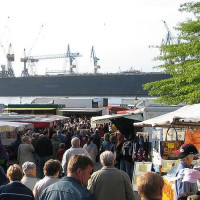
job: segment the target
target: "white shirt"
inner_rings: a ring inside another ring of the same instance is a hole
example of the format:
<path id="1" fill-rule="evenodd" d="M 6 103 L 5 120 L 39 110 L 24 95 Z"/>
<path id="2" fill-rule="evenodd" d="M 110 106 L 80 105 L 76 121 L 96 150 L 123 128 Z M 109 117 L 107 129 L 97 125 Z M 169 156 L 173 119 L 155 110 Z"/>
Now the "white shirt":
<path id="1" fill-rule="evenodd" d="M 72 147 L 66 151 L 65 152 L 63 156 L 62 163 L 62 168 L 65 175 L 66 175 L 67 167 L 69 160 L 71 157 L 72 156 L 77 154 L 81 154 L 86 155 L 89 157 L 90 157 L 86 149 L 79 147 Z"/>
<path id="2" fill-rule="evenodd" d="M 35 200 L 39 200 L 39 197 L 43 190 L 49 186 L 50 185 L 60 180 L 57 178 L 55 178 L 51 176 L 45 176 L 45 177 L 36 183 L 34 189 L 33 188 L 33 192 L 35 199 Z"/>

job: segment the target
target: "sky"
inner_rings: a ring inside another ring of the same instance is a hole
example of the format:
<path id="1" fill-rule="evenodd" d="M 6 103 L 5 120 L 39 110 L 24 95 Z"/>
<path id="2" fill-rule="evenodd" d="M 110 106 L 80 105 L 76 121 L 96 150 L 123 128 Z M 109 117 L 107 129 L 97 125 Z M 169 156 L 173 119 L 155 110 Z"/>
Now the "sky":
<path id="1" fill-rule="evenodd" d="M 78 66 L 75 70 L 76 73 L 93 73 L 94 69 L 92 60 L 90 57 L 91 51 L 91 47 L 94 46 L 96 55 L 99 59 L 100 73 L 112 73 L 129 70 L 130 68 L 147 72 L 157 71 L 154 67 L 161 63 L 152 60 L 161 53 L 157 50 L 148 46 L 161 44 L 162 39 L 166 37 L 167 31 L 162 20 L 165 20 L 172 33 L 176 34 L 173 28 L 179 22 L 187 19 L 188 15 L 185 13 L 180 13 L 178 9 L 181 3 L 188 2 L 184 0 L 86 0 L 28 0 L 10 0 L 1 2 L 0 23 L 0 42 L 3 47 L 0 48 L 0 65 L 7 65 L 6 60 L 6 56 L 10 42 L 12 45 L 11 53 L 15 54 L 15 62 L 13 62 L 13 68 L 16 76 L 20 76 L 23 69 L 23 63 L 19 61 L 24 55 L 24 49 L 26 49 L 26 54 L 30 56 L 36 56 L 54 54 L 63 54 L 67 52 L 67 46 L 69 43 L 72 54 L 78 52 L 83 56 L 77 58 L 74 63 Z M 50 60 L 41 60 L 32 67 L 29 67 L 29 72 L 40 75 L 44 74 L 48 71 L 69 70 L 69 62 L 65 59 L 52 59 Z"/>

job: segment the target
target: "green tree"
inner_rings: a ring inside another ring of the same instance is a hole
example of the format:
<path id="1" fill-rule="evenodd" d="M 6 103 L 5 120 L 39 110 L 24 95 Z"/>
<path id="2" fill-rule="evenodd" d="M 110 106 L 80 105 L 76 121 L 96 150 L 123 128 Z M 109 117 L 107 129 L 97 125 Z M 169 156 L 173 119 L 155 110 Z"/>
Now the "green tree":
<path id="1" fill-rule="evenodd" d="M 158 102 L 163 102 L 167 104 L 175 104 L 182 103 L 189 104 L 200 103 L 200 2 L 189 2 L 181 5 L 179 11 L 182 12 L 187 12 L 192 14 L 192 18 L 178 24 L 175 29 L 178 33 L 178 42 L 175 44 L 161 45 L 160 49 L 163 54 L 153 59 L 163 61 L 163 64 L 156 67 L 163 69 L 163 71 L 171 75 L 171 78 L 159 81 L 148 83 L 144 85 L 144 89 L 149 90 L 149 95 L 154 96 L 159 96 Z"/>

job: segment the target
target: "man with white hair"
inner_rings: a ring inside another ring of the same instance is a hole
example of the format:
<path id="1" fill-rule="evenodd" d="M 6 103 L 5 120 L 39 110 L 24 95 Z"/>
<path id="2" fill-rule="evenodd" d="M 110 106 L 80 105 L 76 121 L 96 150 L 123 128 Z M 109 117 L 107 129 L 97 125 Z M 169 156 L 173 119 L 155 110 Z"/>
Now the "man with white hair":
<path id="1" fill-rule="evenodd" d="M 67 170 L 67 166 L 70 158 L 74 155 L 79 154 L 88 155 L 86 156 L 90 157 L 86 149 L 80 147 L 80 139 L 75 137 L 75 138 L 72 139 L 71 142 L 72 147 L 70 149 L 66 150 L 63 156 L 62 163 L 62 169 L 64 174 L 66 175 Z"/>
<path id="2" fill-rule="evenodd" d="M 98 200 L 112 200 L 110 199 L 119 200 L 135 200 L 134 191 L 133 191 L 129 176 L 123 171 L 119 170 L 118 169 L 114 167 L 115 156 L 114 155 L 111 151 L 104 151 L 100 156 L 100 160 L 103 167 L 98 171 L 92 174 L 92 175 L 88 182 L 88 188 L 95 197 Z"/>
<path id="3" fill-rule="evenodd" d="M 33 189 L 35 185 L 39 180 L 36 176 L 36 165 L 32 162 L 25 162 L 22 166 L 22 168 L 24 175 L 21 181 L 22 183 L 30 189 L 33 190 Z"/>

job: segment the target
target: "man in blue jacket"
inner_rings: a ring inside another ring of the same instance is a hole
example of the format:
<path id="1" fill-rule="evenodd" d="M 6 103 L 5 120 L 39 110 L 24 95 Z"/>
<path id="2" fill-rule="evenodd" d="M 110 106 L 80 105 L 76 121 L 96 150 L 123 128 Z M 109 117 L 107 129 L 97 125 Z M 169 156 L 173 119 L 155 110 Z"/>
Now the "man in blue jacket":
<path id="1" fill-rule="evenodd" d="M 95 198 L 86 187 L 88 179 L 92 176 L 91 175 L 93 168 L 93 163 L 91 159 L 87 156 L 78 154 L 71 157 L 68 164 L 67 171 L 67 176 L 64 177 L 59 181 L 51 185 L 43 191 L 43 192 L 40 196 L 39 200 L 49 200 L 53 199 L 60 200 L 95 200 Z"/>
<path id="2" fill-rule="evenodd" d="M 179 165 L 178 166 L 176 173 L 177 180 L 175 182 L 175 200 L 177 200 L 180 195 L 186 193 L 195 192 L 193 193 L 197 192 L 197 184 L 195 183 L 186 182 L 182 182 L 184 175 L 184 171 L 183 169 L 187 168 L 191 168 L 194 157 L 194 155 L 198 153 L 197 148 L 192 144 L 183 144 L 180 148 L 178 152 L 181 160 Z"/>

